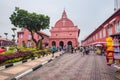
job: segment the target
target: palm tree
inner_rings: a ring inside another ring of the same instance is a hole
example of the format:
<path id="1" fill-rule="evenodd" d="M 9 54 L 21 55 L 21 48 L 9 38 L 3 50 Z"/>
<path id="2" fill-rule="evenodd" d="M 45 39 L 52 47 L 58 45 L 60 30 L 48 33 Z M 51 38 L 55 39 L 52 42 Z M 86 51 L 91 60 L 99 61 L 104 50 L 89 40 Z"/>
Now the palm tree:
<path id="1" fill-rule="evenodd" d="M 16 35 L 12 34 L 13 39 L 11 40 L 15 41 L 15 36 Z"/>
<path id="2" fill-rule="evenodd" d="M 13 32 L 15 36 L 15 30 L 18 30 L 15 28 L 11 28 L 11 29 Z"/>
<path id="3" fill-rule="evenodd" d="M 4 35 L 6 36 L 6 40 L 7 38 L 8 33 L 4 33 Z"/>
<path id="4" fill-rule="evenodd" d="M 12 30 L 14 34 L 12 35 L 13 39 L 12 39 L 14 42 L 15 44 L 15 38 L 16 34 L 15 36 L 15 30 L 18 30 L 15 28 L 11 28 L 11 30 Z"/>

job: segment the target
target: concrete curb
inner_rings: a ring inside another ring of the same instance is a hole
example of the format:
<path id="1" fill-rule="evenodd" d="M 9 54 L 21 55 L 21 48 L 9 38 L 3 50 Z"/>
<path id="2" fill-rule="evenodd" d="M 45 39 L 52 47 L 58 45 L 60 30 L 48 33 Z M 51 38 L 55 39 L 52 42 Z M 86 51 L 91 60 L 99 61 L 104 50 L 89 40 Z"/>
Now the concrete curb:
<path id="1" fill-rule="evenodd" d="M 27 62 L 37 59 L 42 58 L 40 57 L 49 56 L 47 55 L 43 55 L 45 56 L 40 56 L 32 58 L 25 60 L 19 61 L 21 62 L 10 63 L 3 66 L 0 66 L 0 70 L 2 70 L 13 66 Z"/>
<path id="2" fill-rule="evenodd" d="M 59 55 L 52 58 L 36 66 L 30 69 L 19 75 L 11 79 L 12 80 L 17 80 L 26 75 L 29 73 L 30 73 L 36 70 L 46 64 L 50 62 L 56 58 L 63 55 L 64 53 L 60 54 Z"/>

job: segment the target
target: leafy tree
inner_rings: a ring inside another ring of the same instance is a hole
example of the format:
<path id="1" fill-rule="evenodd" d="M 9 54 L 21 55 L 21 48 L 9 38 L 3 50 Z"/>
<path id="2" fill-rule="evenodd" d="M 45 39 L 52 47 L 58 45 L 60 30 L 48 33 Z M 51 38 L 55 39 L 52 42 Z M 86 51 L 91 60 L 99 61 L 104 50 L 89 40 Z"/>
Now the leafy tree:
<path id="1" fill-rule="evenodd" d="M 4 33 L 4 35 L 6 36 L 6 40 L 7 38 L 8 33 Z"/>
<path id="2" fill-rule="evenodd" d="M 20 9 L 17 7 L 16 7 L 14 12 L 13 13 L 10 17 L 11 22 L 15 27 L 24 28 L 26 29 L 31 33 L 32 39 L 35 43 L 37 48 L 38 48 L 39 44 L 38 46 L 39 42 L 39 41 L 34 38 L 34 33 L 36 33 L 40 36 L 41 36 L 42 39 L 44 39 L 44 38 L 40 32 L 41 30 L 48 29 L 49 28 L 50 18 L 49 17 L 42 14 L 37 14 L 33 12 L 34 13 L 31 13 L 25 10 L 21 9 Z"/>

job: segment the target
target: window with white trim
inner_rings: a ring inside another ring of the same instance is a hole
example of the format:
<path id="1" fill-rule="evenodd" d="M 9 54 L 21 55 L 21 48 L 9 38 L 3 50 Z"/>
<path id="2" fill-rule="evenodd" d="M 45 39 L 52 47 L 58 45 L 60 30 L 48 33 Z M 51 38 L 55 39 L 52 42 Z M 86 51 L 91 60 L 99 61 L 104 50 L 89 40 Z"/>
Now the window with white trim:
<path id="1" fill-rule="evenodd" d="M 102 31 L 99 32 L 100 36 L 100 40 L 102 37 Z"/>
<path id="2" fill-rule="evenodd" d="M 28 40 L 32 39 L 31 38 L 31 34 L 28 34 Z"/>
<path id="3" fill-rule="evenodd" d="M 96 40 L 96 36 L 94 34 L 94 40 Z"/>
<path id="4" fill-rule="evenodd" d="M 20 38 L 23 38 L 23 34 L 20 34 Z"/>
<path id="5" fill-rule="evenodd" d="M 120 21 L 116 21 L 118 22 L 115 22 L 115 32 L 118 33 L 120 32 Z"/>
<path id="6" fill-rule="evenodd" d="M 96 41 L 98 38 L 98 34 L 96 34 Z"/>
<path id="7" fill-rule="evenodd" d="M 108 35 L 112 35 L 112 26 L 109 26 L 108 29 Z"/>
<path id="8" fill-rule="evenodd" d="M 103 37 L 106 37 L 106 31 L 107 30 L 103 29 Z"/>
<path id="9" fill-rule="evenodd" d="M 32 42 L 30 41 L 27 42 L 27 47 L 31 47 L 32 46 Z"/>

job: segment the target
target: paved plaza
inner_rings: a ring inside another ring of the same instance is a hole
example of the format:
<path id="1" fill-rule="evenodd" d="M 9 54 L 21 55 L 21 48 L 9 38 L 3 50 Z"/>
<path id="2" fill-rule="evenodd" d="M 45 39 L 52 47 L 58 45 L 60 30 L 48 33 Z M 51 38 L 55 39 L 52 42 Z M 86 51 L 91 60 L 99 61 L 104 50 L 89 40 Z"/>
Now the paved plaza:
<path id="1" fill-rule="evenodd" d="M 119 79 L 115 78 L 115 73 L 116 69 L 112 67 L 106 65 L 106 63 L 105 56 L 96 55 L 93 53 L 88 54 L 90 55 L 80 56 L 82 55 L 78 52 L 79 53 L 70 54 L 72 53 L 66 53 L 63 55 L 46 64 L 42 67 L 33 72 L 30 73 L 21 78 L 20 80 L 117 80 Z"/>
<path id="2" fill-rule="evenodd" d="M 52 55 L 47 55 L 49 56 L 45 56 L 31 61 L 23 63 L 24 64 L 19 64 L 5 69 L 1 70 L 0 71 L 0 80 L 12 80 L 10 79 L 14 80 L 19 78 L 15 78 L 15 77 L 20 76 L 24 74 L 25 74 L 26 71 L 30 71 L 31 70 L 32 72 L 33 68 L 35 68 L 43 63 L 44 63 L 52 58 Z M 62 53 L 60 52 L 58 52 L 54 55 L 57 56 L 58 56 Z"/>

